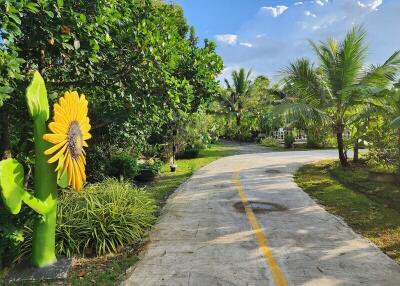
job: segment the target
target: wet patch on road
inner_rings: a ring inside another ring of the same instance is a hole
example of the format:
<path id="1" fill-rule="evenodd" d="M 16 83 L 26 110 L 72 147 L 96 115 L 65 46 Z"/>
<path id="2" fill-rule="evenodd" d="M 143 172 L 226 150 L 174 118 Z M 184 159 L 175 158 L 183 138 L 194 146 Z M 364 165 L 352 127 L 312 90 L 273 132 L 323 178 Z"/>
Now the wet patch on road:
<path id="1" fill-rule="evenodd" d="M 282 211 L 286 211 L 287 209 L 286 207 L 278 204 L 266 202 L 256 201 L 249 201 L 249 204 L 252 209 L 254 213 L 262 213 L 271 212 Z M 237 212 L 245 213 L 245 209 L 243 203 L 241 202 L 236 202 L 233 206 Z"/>
<path id="2" fill-rule="evenodd" d="M 280 170 L 274 169 L 267 169 L 265 172 L 268 174 L 279 174 L 282 172 Z"/>

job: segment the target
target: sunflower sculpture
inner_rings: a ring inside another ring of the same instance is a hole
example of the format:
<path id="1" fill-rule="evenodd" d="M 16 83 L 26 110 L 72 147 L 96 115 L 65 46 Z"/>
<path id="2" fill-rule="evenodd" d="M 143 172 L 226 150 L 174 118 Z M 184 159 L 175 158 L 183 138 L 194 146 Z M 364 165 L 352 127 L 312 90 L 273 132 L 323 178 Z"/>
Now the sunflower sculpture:
<path id="1" fill-rule="evenodd" d="M 52 155 L 48 162 L 51 163 L 58 161 L 57 167 L 55 170 L 58 174 L 58 180 L 67 173 L 68 181 L 68 185 L 73 187 L 75 190 L 80 191 L 86 181 L 85 167 L 86 163 L 84 147 L 88 147 L 86 141 L 91 138 L 90 131 L 91 127 L 88 116 L 88 102 L 83 95 L 79 96 L 78 92 L 75 91 L 71 92 L 67 92 L 59 100 L 59 102 L 54 104 L 54 114 L 53 121 L 48 126 L 52 133 L 43 135 L 44 140 L 55 145 L 45 151 L 45 155 Z"/>

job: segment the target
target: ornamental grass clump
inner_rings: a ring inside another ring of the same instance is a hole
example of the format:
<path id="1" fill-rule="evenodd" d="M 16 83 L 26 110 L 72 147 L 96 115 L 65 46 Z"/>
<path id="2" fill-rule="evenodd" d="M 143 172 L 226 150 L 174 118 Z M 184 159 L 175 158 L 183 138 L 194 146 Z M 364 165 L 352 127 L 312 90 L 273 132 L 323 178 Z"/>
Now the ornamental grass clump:
<path id="1" fill-rule="evenodd" d="M 133 243 L 143 237 L 146 229 L 154 223 L 156 206 L 154 201 L 149 194 L 141 189 L 135 188 L 128 182 L 121 182 L 115 179 L 106 179 L 104 182 L 88 185 L 82 193 L 75 192 L 73 193 L 67 191 L 60 196 L 60 200 L 58 212 L 57 245 L 57 253 L 66 255 L 68 257 L 74 254 L 89 255 L 101 255 L 118 251 L 118 248 Z"/>

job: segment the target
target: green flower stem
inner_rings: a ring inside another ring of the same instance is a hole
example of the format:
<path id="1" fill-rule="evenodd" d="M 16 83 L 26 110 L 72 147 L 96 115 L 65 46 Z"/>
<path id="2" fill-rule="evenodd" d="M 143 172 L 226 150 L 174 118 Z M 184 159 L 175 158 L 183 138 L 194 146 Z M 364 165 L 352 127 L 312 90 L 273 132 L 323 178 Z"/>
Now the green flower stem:
<path id="1" fill-rule="evenodd" d="M 33 234 L 33 240 L 32 261 L 34 265 L 40 267 L 52 264 L 56 261 L 55 250 L 55 237 L 56 221 L 57 199 L 57 182 L 54 164 L 47 164 L 47 156 L 44 155 L 44 151 L 49 147 L 49 144 L 43 140 L 43 136 L 46 132 L 46 121 L 42 115 L 37 115 L 34 120 L 35 154 L 36 152 L 35 165 L 35 175 L 34 179 L 35 191 L 35 198 L 25 198 L 24 202 L 31 206 L 34 210 L 42 214 L 42 217 L 36 221 Z"/>

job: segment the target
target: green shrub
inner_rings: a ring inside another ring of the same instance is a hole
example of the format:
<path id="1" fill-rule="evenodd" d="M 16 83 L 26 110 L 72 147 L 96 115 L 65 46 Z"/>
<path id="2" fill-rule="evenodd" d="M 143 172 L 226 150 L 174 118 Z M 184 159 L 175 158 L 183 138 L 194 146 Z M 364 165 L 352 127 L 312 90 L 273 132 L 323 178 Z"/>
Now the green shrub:
<path id="1" fill-rule="evenodd" d="M 159 173 L 162 166 L 162 163 L 158 161 L 147 161 L 149 162 L 140 163 L 139 166 L 139 172 L 137 176 L 135 178 L 136 181 L 145 182 L 149 182 L 154 180 L 155 178 Z"/>
<path id="2" fill-rule="evenodd" d="M 272 137 L 265 137 L 263 138 L 262 138 L 260 142 L 261 144 L 262 145 L 266 147 L 278 147 L 280 145 L 278 141 L 274 138 Z"/>
<path id="3" fill-rule="evenodd" d="M 293 148 L 295 140 L 295 138 L 293 134 L 293 132 L 289 131 L 285 136 L 284 140 L 284 144 L 285 148 Z"/>
<path id="4" fill-rule="evenodd" d="M 119 178 L 124 177 L 122 178 L 132 179 L 137 175 L 139 170 L 137 158 L 130 155 L 126 153 L 121 153 L 113 155 L 109 163 L 107 170 L 108 175 L 112 177 Z"/>
<path id="5" fill-rule="evenodd" d="M 139 172 L 143 170 L 151 170 L 154 174 L 158 174 L 162 166 L 162 163 L 159 161 L 151 161 L 153 162 L 148 162 L 140 163 L 139 166 Z"/>
<path id="6" fill-rule="evenodd" d="M 371 130 L 368 134 L 369 145 L 368 146 L 369 151 L 366 157 L 370 165 L 374 168 L 380 170 L 384 170 L 394 172 L 400 172 L 400 164 L 399 157 L 400 157 L 398 145 L 398 138 L 395 130 L 387 128 L 383 128 L 379 129 L 378 128 Z"/>
<path id="7" fill-rule="evenodd" d="M 118 248 L 133 242 L 139 239 L 143 236 L 145 231 L 153 222 L 155 218 L 154 213 L 156 209 L 155 203 L 148 193 L 140 189 L 134 188 L 128 182 L 120 182 L 115 179 L 106 179 L 105 182 L 89 185 L 81 192 L 63 192 L 60 199 L 57 217 L 57 253 L 70 257 L 73 254 L 94 254 L 101 255 L 117 251 Z"/>

